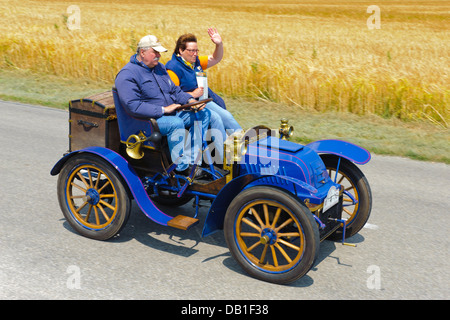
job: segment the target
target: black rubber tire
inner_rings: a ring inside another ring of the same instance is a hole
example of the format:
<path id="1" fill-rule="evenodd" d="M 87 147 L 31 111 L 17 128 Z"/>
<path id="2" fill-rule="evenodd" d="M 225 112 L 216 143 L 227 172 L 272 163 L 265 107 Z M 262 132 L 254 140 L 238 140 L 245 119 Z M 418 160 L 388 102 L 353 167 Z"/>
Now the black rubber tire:
<path id="1" fill-rule="evenodd" d="M 342 218 L 347 220 L 346 230 L 345 238 L 351 237 L 359 232 L 363 228 L 370 216 L 372 205 L 372 196 L 370 186 L 365 176 L 358 167 L 347 159 L 341 158 L 337 182 L 341 181 L 344 185 L 344 188 L 349 188 L 348 192 L 352 192 L 352 196 L 358 200 L 357 205 L 353 205 L 353 208 L 349 207 L 347 210 L 353 212 L 349 213 L 343 210 L 347 207 L 343 207 Z M 320 155 L 331 177 L 334 182 L 334 176 L 338 162 L 338 157 L 334 155 L 325 154 L 327 155 Z M 341 227 L 334 233 L 328 239 L 337 240 L 342 240 L 342 236 L 343 228 Z M 347 203 L 345 199 L 349 200 L 351 198 L 344 194 L 344 206 Z"/>

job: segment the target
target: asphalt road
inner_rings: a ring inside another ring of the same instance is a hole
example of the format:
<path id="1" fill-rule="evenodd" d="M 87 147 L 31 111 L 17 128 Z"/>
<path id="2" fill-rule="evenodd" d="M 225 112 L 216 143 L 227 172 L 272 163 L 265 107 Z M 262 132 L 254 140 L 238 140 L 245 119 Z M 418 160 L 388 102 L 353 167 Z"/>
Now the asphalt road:
<path id="1" fill-rule="evenodd" d="M 52 167 L 68 148 L 68 112 L 60 110 L 0 101 L 0 227 L 0 299 L 284 299 L 450 299 L 449 248 L 450 166 L 438 163 L 428 163 L 393 157 L 373 156 L 372 160 L 361 168 L 370 182 L 373 196 L 373 210 L 367 226 L 348 241 L 357 244 L 356 248 L 329 241 L 322 242 L 318 262 L 308 274 L 291 285 L 281 286 L 258 281 L 246 275 L 231 257 L 221 232 L 206 238 L 201 238 L 202 225 L 207 211 L 203 208 L 200 213 L 201 223 L 187 232 L 157 225 L 145 217 L 135 204 L 129 222 L 118 238 L 103 242 L 87 239 L 73 232 L 61 213 L 56 196 L 56 178 L 49 174 Z M 193 210 L 189 204 L 179 209 L 171 211 L 175 214 Z"/>

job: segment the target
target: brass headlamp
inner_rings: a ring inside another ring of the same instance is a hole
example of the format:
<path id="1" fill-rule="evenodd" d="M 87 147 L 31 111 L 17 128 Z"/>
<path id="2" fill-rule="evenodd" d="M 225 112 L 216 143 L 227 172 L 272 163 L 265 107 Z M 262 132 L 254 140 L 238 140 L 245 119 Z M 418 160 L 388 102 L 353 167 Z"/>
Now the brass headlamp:
<path id="1" fill-rule="evenodd" d="M 231 172 L 227 176 L 227 183 L 233 179 L 234 164 L 235 164 L 240 162 L 247 151 L 248 141 L 244 139 L 242 133 L 235 133 L 227 138 L 224 144 L 224 150 L 223 169 Z"/>
<path id="2" fill-rule="evenodd" d="M 236 133 L 228 137 L 224 144 L 225 154 L 224 154 L 226 162 L 227 163 L 237 162 L 241 161 L 243 155 L 245 155 L 247 151 L 247 146 L 248 142 L 247 141 L 243 139 L 243 135 L 240 133 Z"/>
<path id="3" fill-rule="evenodd" d="M 280 138 L 283 140 L 287 140 L 292 136 L 294 131 L 294 127 L 293 126 L 289 126 L 288 123 L 289 120 L 285 118 L 282 118 L 281 121 L 281 125 L 279 129 Z"/>

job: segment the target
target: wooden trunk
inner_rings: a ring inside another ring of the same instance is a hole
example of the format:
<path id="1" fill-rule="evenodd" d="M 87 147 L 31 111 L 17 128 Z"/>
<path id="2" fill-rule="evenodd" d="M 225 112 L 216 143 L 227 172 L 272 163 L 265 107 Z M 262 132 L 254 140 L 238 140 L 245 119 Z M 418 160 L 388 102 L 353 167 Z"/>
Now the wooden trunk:
<path id="1" fill-rule="evenodd" d="M 120 144 L 120 137 L 117 119 L 114 104 L 113 96 L 111 90 L 103 93 L 98 94 L 81 99 L 70 101 L 69 106 L 69 151 L 73 151 L 92 146 L 99 146 L 108 148 L 118 152 Z"/>

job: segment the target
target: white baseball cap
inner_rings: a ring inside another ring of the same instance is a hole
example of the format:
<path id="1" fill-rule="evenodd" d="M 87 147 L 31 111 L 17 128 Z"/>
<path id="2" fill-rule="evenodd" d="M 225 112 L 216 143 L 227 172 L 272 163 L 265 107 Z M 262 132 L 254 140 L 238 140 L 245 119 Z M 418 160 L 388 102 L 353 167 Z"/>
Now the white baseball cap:
<path id="1" fill-rule="evenodd" d="M 164 52 L 168 51 L 167 49 L 162 46 L 157 38 L 153 35 L 148 35 L 141 38 L 141 39 L 138 44 L 138 48 L 142 48 L 149 47 L 153 48 L 155 51 L 160 52 Z"/>

